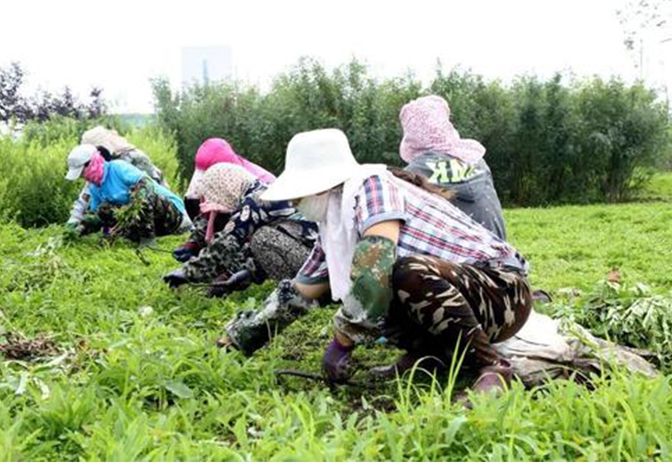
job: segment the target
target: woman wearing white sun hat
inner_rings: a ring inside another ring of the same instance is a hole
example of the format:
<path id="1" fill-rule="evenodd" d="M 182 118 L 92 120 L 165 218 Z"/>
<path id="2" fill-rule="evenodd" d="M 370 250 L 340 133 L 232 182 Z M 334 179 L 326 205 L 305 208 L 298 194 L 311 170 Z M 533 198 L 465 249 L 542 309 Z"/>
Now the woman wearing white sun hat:
<path id="1" fill-rule="evenodd" d="M 292 284 L 285 283 L 267 305 L 286 315 L 298 308 L 310 308 L 310 303 L 330 290 L 333 298 L 343 304 L 334 318 L 336 333 L 323 358 L 323 367 L 331 380 L 338 381 L 348 377 L 351 352 L 356 344 L 369 343 L 384 334 L 392 344 L 407 350 L 407 354 L 394 365 L 378 371 L 381 375 L 406 370 L 422 356 L 432 355 L 444 360 L 452 353 L 458 340 L 468 343 L 467 360 L 481 373 L 476 385 L 477 390 L 501 389 L 511 375 L 510 365 L 493 350 L 491 343 L 508 339 L 521 328 L 530 312 L 531 304 L 526 262 L 514 248 L 472 220 L 445 199 L 392 175 L 384 165 L 359 165 L 353 157 L 346 136 L 338 129 L 323 129 L 295 135 L 288 145 L 285 170 L 261 197 L 265 200 L 293 200 L 307 219 L 319 223 L 319 240 Z M 259 324 L 269 313 L 268 309 L 244 314 L 226 327 L 230 343 L 246 352 L 251 352 L 241 320 Z"/>

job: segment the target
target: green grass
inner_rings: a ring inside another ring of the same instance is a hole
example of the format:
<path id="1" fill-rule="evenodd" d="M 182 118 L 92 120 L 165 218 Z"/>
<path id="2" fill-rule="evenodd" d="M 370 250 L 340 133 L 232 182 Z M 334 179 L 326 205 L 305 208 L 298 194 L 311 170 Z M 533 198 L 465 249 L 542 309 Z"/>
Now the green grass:
<path id="1" fill-rule="evenodd" d="M 639 195 L 640 198 L 645 199 L 651 199 L 667 201 L 672 201 L 672 172 L 660 172 L 655 174 L 645 188 Z"/>
<path id="2" fill-rule="evenodd" d="M 219 351 L 213 344 L 224 323 L 241 308 L 258 305 L 271 287 L 269 283 L 223 301 L 206 299 L 198 289 L 171 291 L 164 286 L 160 276 L 177 265 L 167 253 L 145 252 L 150 264 L 144 266 L 128 243 L 106 244 L 91 236 L 75 244 L 62 244 L 60 226 L 31 231 L 9 224 L 0 228 L 0 331 L 30 338 L 46 332 L 57 345 L 32 361 L 0 360 L 0 460 L 539 460 L 672 460 L 672 378 L 665 374 L 651 380 L 616 372 L 608 379 L 597 379 L 594 390 L 569 382 L 553 382 L 542 389 L 526 390 L 517 384 L 499 399 L 477 398 L 471 412 L 451 402 L 450 380 L 394 381 L 376 388 L 339 388 L 333 391 L 312 381 L 278 379 L 273 369 L 294 367 L 317 372 L 321 353 L 331 337 L 331 309 L 318 310 L 293 326 L 253 357 Z M 668 292 L 672 278 L 672 206 L 664 202 L 621 205 L 512 210 L 506 212 L 510 238 L 533 263 L 533 284 L 555 293 L 566 287 L 590 290 L 616 265 L 628 283 L 647 282 L 660 294 Z M 364 367 L 393 357 L 395 352 L 379 347 L 372 351 L 357 349 L 356 359 Z M 162 238 L 158 246 L 170 251 L 182 237 Z"/>

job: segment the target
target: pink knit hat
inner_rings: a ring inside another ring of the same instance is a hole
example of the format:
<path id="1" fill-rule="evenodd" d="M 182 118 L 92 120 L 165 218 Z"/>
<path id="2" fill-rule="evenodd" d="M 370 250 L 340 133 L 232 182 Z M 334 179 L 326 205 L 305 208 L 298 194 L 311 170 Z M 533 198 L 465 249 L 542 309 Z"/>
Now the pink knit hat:
<path id="1" fill-rule="evenodd" d="M 450 121 L 450 110 L 447 101 L 439 96 L 431 95 L 413 100 L 402 107 L 400 114 L 400 119 L 403 131 L 403 138 L 400 145 L 400 157 L 408 163 L 412 162 L 416 157 L 424 153 L 432 152 L 446 154 L 472 165 L 478 162 L 485 154 L 486 149 L 479 141 L 468 139 L 461 139 L 458 132 Z"/>

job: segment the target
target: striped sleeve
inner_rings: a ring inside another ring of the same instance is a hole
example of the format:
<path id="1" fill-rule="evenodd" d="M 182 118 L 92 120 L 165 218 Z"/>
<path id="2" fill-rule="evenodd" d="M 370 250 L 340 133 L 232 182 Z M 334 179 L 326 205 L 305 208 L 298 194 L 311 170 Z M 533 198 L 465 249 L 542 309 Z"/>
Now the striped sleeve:
<path id="1" fill-rule="evenodd" d="M 309 256 L 297 275 L 296 280 L 303 284 L 318 284 L 328 281 L 329 276 L 325 253 L 324 252 L 319 237 L 318 237 Z"/>

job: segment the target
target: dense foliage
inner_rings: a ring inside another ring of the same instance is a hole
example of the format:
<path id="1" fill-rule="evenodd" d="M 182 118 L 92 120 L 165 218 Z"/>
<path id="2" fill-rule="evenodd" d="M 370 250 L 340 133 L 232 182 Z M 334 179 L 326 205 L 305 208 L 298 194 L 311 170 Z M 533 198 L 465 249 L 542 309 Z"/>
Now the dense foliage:
<path id="1" fill-rule="evenodd" d="M 655 294 L 647 285 L 640 283 L 632 287 L 616 281 L 605 280 L 587 295 L 569 305 L 558 306 L 555 313 L 558 317 L 567 317 L 585 327 L 589 327 L 594 335 L 649 352 L 660 365 L 669 369 L 672 365 L 672 294 L 664 295 Z"/>
<path id="2" fill-rule="evenodd" d="M 276 78 L 268 93 L 236 81 L 201 87 L 195 86 L 174 94 L 166 80 L 154 81 L 155 100 L 160 124 L 176 136 L 182 175 L 187 178 L 193 168 L 193 156 L 200 143 L 207 137 L 225 137 L 243 155 L 278 173 L 282 168 L 286 144 L 295 132 L 324 127 L 340 127 L 348 135 L 354 152 L 360 161 L 399 164 L 398 150 L 401 134 L 398 113 L 404 103 L 423 94 L 434 93 L 444 96 L 451 106 L 454 123 L 462 136 L 479 139 L 488 149 L 486 158 L 493 170 L 498 191 L 504 203 L 519 205 L 619 201 L 628 198 L 649 176 L 648 168 L 669 157 L 669 118 L 666 105 L 657 101 L 654 92 L 638 84 L 628 85 L 616 78 L 606 81 L 596 78 L 569 81 L 560 74 L 545 82 L 527 75 L 508 85 L 465 72 L 454 71 L 446 74 L 439 70 L 427 88 L 411 77 L 377 80 L 368 76 L 366 67 L 355 61 L 330 72 L 313 60 L 303 59 L 291 71 Z"/>
<path id="3" fill-rule="evenodd" d="M 170 185 L 177 186 L 177 161 L 175 155 L 175 145 L 173 139 L 157 128 L 150 126 L 138 129 L 131 129 L 110 118 L 93 121 L 57 117 L 46 123 L 29 123 L 24 127 L 22 136 L 17 139 L 10 136 L 0 136 L 0 172 L 4 174 L 0 180 L 0 220 L 14 219 L 23 226 L 42 226 L 66 221 L 73 203 L 83 185 L 83 181 L 71 182 L 65 180 L 67 156 L 73 147 L 78 144 L 82 133 L 94 125 L 99 123 L 122 130 L 130 142 L 142 148 L 163 171 Z"/>

